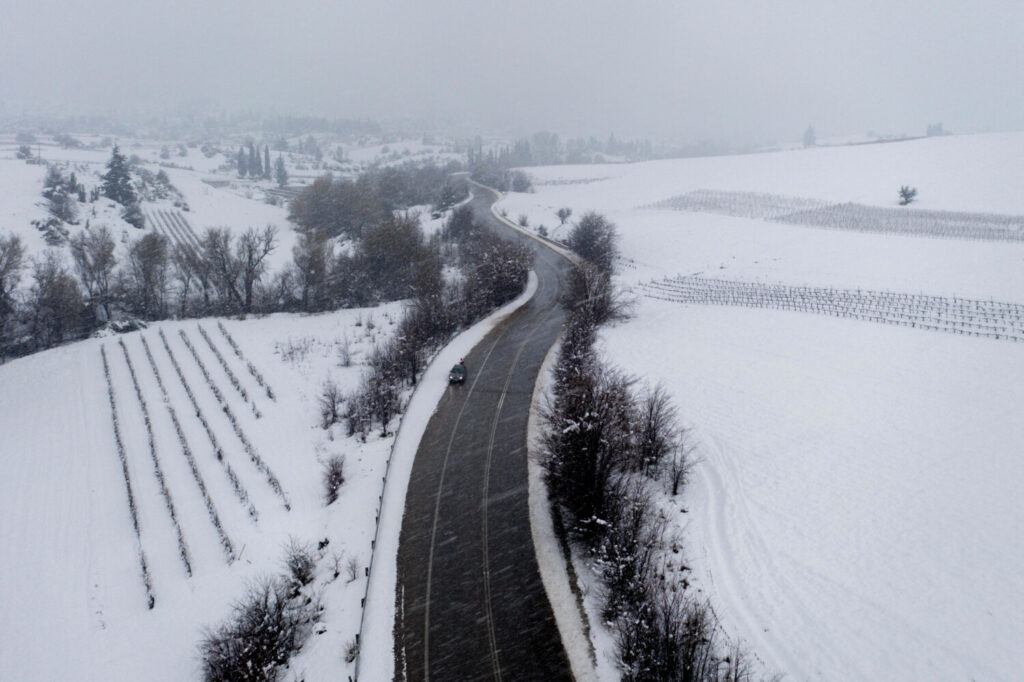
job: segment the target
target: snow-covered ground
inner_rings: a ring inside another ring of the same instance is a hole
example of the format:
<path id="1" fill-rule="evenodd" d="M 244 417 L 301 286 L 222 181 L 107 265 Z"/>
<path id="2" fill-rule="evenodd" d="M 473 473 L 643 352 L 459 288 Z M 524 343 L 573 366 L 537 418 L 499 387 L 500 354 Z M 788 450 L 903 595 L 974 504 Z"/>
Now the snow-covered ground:
<path id="1" fill-rule="evenodd" d="M 260 230 L 269 225 L 277 227 L 277 247 L 267 260 L 272 272 L 290 262 L 297 236 L 287 219 L 287 207 L 281 198 L 268 194 L 278 187 L 274 180 L 239 178 L 236 172 L 225 165 L 238 152 L 238 142 L 222 141 L 213 146 L 208 157 L 200 145 L 187 146 L 171 141 L 126 138 L 115 140 L 126 157 L 136 156 L 139 166 L 155 174 L 163 169 L 188 206 L 188 210 L 177 210 L 170 199 L 140 204 L 147 219 L 146 230 L 156 230 L 178 241 L 176 233 L 164 229 L 158 211 L 172 212 L 199 236 L 209 227 L 225 227 L 238 235 L 251 227 Z M 289 172 L 289 187 L 299 187 L 328 172 L 351 178 L 373 165 L 433 162 L 440 165 L 463 158 L 444 143 L 425 144 L 419 140 L 401 140 L 385 143 L 368 138 L 361 143 L 336 144 L 322 139 L 324 161 L 318 162 L 313 157 L 295 152 L 280 153 Z M 0 135 L 0 236 L 19 234 L 30 256 L 37 256 L 47 245 L 41 233 L 30 222 L 49 217 L 41 193 L 47 166 L 27 163 L 15 156 L 20 145 L 13 134 Z M 60 164 L 66 174 L 73 171 L 88 191 L 100 183 L 112 150 L 90 135 L 73 135 L 87 147 L 63 148 L 46 135 L 39 135 L 39 143 L 30 145 L 33 156 L 38 153 L 45 161 Z M 70 236 L 82 229 L 88 219 L 90 226 L 107 225 L 120 241 L 137 238 L 141 233 L 121 219 L 121 207 L 103 198 L 94 203 L 77 203 L 78 225 L 66 225 Z M 335 147 L 342 147 L 346 160 L 343 164 L 330 160 Z M 429 221 L 429 207 L 421 207 L 427 232 L 437 227 Z M 278 151 L 270 152 L 272 164 L 279 156 Z M 161 158 L 165 147 L 169 158 Z M 27 285 L 27 275 L 21 283 Z"/>
<path id="2" fill-rule="evenodd" d="M 644 207 L 697 190 L 759 193 L 895 208 L 900 184 L 917 186 L 920 200 L 904 210 L 934 210 L 1024 215 L 1019 179 L 1024 175 L 1024 134 L 1014 133 L 627 165 L 531 168 L 536 193 L 508 195 L 499 207 L 552 229 L 558 207 L 602 212 L 617 224 L 622 238 L 620 281 L 638 294 L 633 318 L 601 331 L 600 349 L 611 361 L 652 383 L 661 382 L 675 398 L 699 459 L 685 498 L 665 505 L 684 536 L 695 588 L 707 597 L 730 637 L 744 642 L 767 670 L 798 679 L 1016 679 L 1024 662 L 1024 585 L 1018 536 L 1023 524 L 1024 426 L 1017 409 L 1024 399 L 1024 344 L 800 312 L 674 303 L 643 297 L 639 284 L 682 274 L 737 281 L 868 289 L 1024 303 L 1024 244 L 901 236 L 797 226 L 757 219 Z"/>
<path id="3" fill-rule="evenodd" d="M 158 323 L 141 332 L 87 340 L 0 365 L 0 534 L 5 544 L 0 556 L 1 667 L 3 679 L 182 679 L 198 677 L 198 644 L 205 629 L 223 621 L 254 579 L 282 573 L 285 548 L 292 540 L 315 546 L 325 539 L 313 587 L 325 609 L 320 623 L 290 666 L 295 679 L 343 679 L 357 670 L 345 656 L 363 628 L 362 679 L 385 679 L 390 671 L 395 561 L 406 487 L 421 434 L 447 384 L 447 369 L 501 320 L 531 298 L 537 283 L 534 276 L 523 295 L 456 337 L 428 366 L 401 422 L 391 467 L 387 464 L 397 435 L 381 438 L 377 429 L 365 443 L 344 436 L 343 425 L 320 429 L 318 400 L 325 381 L 333 380 L 346 395 L 355 389 L 372 346 L 388 340 L 402 312 L 400 303 L 313 316 L 280 314 L 246 321 L 222 319 Z M 345 480 L 336 503 L 325 508 L 322 469 L 332 455 L 345 456 Z M 111 411 L 103 354 L 106 359 L 140 532 L 135 537 Z M 187 568 L 154 464 L 144 413 L 149 415 L 156 459 L 173 505 L 187 554 Z M 156 604 L 151 611 L 139 558 L 141 547 Z M 373 538 L 377 544 L 365 622 L 363 616 Z M 196 467 L 195 475 L 175 429 L 176 418 Z M 256 467 L 242 436 L 267 468 Z M 196 480 L 196 474 L 208 492 L 212 514 Z M 212 521 L 215 513 L 224 536 Z"/>
<path id="4" fill-rule="evenodd" d="M 162 231 L 150 217 L 156 210 L 175 211 L 199 236 L 207 227 L 226 227 L 237 234 L 251 228 L 261 229 L 271 224 L 278 229 L 278 247 L 270 259 L 273 270 L 290 259 L 295 237 L 288 220 L 286 207 L 268 204 L 264 199 L 264 189 L 276 187 L 272 181 L 239 180 L 236 174 L 217 172 L 226 159 L 221 153 L 208 158 L 196 148 L 186 148 L 187 155 L 179 158 L 176 151 L 165 161 L 159 157 L 161 142 L 121 140 L 121 151 L 127 156 L 138 156 L 141 167 L 155 174 L 163 168 L 172 184 L 180 191 L 190 210 L 178 211 L 169 199 L 154 202 L 144 201 L 140 205 L 147 218 L 146 230 Z M 14 157 L 17 146 L 12 136 L 0 136 L 0 235 L 16 234 L 21 237 L 30 257 L 36 257 L 47 245 L 38 229 L 30 221 L 49 217 L 41 193 L 47 166 L 30 164 Z M 44 160 L 61 165 L 65 174 L 73 172 L 88 192 L 99 184 L 110 157 L 110 148 L 63 148 L 52 145 L 39 145 L 38 150 Z M 83 229 L 87 221 L 93 227 L 107 225 L 119 241 L 137 238 L 141 233 L 120 218 L 123 208 L 104 198 L 94 202 L 77 203 L 78 225 L 64 225 L 71 236 Z M 36 154 L 37 147 L 33 144 L 31 153 Z"/>
<path id="5" fill-rule="evenodd" d="M 282 573 L 284 548 L 291 538 L 314 545 L 326 538 L 315 584 L 327 607 L 320 629 L 293 664 L 293 671 L 309 680 L 352 674 L 344 653 L 358 630 L 381 481 L 392 437 L 381 439 L 375 432 L 365 444 L 344 437 L 340 425 L 329 434 L 320 428 L 317 401 L 323 382 L 331 376 L 346 393 L 354 389 L 370 344 L 388 339 L 401 312 L 398 303 L 375 309 L 353 310 L 315 316 L 279 315 L 245 321 L 220 320 L 246 360 L 239 358 L 215 319 L 160 323 L 143 332 L 84 341 L 7 363 L 0 370 L 0 535 L 4 541 L 0 577 L 0 670 L 4 679 L 35 680 L 78 679 L 184 679 L 198 676 L 197 644 L 204 628 L 224 620 L 253 577 Z M 105 350 L 155 604 L 148 610 L 122 470 L 117 451 L 101 349 Z M 189 556 L 192 575 L 188 577 L 154 467 L 141 407 L 121 345 L 123 340 L 149 413 L 157 456 Z M 345 455 L 345 481 L 336 504 L 324 507 L 322 473 L 325 460 L 333 454 Z M 226 553 L 175 431 L 172 407 L 232 550 Z M 278 481 L 284 496 L 275 492 L 266 473 L 255 466 L 229 420 L 225 404 L 255 452 Z M 199 331 L 202 326 L 244 391 L 244 399 Z M 224 401 L 218 400 L 179 331 L 183 330 Z M 199 414 L 205 419 L 225 458 L 220 462 Z M 142 340 L 146 341 L 167 395 L 166 403 Z M 249 361 L 274 393 L 273 401 L 245 362 Z M 340 367 L 341 349 L 349 351 L 351 366 Z M 229 480 L 228 467 L 238 478 L 240 493 Z M 196 401 L 197 411 L 185 389 L 186 382 Z M 341 575 L 333 579 L 336 561 Z"/>

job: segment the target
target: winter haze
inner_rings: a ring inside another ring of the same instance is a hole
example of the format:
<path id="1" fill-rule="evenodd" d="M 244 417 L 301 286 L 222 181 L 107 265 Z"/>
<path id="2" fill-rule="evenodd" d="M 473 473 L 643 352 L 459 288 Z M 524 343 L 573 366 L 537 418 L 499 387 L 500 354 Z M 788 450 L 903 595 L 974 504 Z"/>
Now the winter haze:
<path id="1" fill-rule="evenodd" d="M 11 0 L 0 13 L 0 114 L 13 115 L 36 112 L 157 113 L 188 107 L 218 110 L 455 122 L 470 128 L 527 132 L 545 127 L 567 134 L 651 135 L 674 140 L 717 139 L 741 143 L 796 139 L 809 122 L 823 135 L 921 133 L 930 121 L 957 132 L 1018 129 L 1024 125 L 1024 47 L 1019 38 L 1024 21 L 1024 3 L 988 0 L 975 3 L 850 1 L 753 3 L 734 0 L 697 2 L 580 0 L 505 3 L 401 0 L 378 3 L 317 0 L 301 3 L 184 0 L 174 3 L 99 0 L 87 3 Z"/>

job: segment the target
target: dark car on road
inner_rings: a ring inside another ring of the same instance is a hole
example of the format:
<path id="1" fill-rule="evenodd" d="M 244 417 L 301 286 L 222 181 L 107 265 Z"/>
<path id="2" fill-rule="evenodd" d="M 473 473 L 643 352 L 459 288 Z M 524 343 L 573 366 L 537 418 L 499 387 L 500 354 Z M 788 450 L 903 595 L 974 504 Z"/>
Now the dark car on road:
<path id="1" fill-rule="evenodd" d="M 467 373 L 466 366 L 462 363 L 458 363 L 450 370 L 448 378 L 450 384 L 461 384 L 465 381 Z"/>

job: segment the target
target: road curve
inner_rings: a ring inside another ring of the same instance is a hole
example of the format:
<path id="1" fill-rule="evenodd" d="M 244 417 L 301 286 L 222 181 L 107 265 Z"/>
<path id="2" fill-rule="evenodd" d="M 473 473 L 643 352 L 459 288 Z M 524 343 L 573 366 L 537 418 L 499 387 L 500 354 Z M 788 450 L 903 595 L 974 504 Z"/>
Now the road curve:
<path id="1" fill-rule="evenodd" d="M 465 384 L 447 389 L 421 440 L 409 483 L 399 545 L 395 627 L 396 679 L 444 682 L 468 680 L 571 680 L 569 664 L 537 568 L 528 515 L 527 464 L 527 422 L 534 385 L 545 356 L 557 338 L 566 317 L 558 303 L 567 260 L 499 222 L 489 211 L 495 197 L 481 189 L 472 203 L 477 220 L 505 238 L 522 240 L 535 250 L 538 287 L 532 300 L 494 329 L 466 358 L 469 375 Z"/>

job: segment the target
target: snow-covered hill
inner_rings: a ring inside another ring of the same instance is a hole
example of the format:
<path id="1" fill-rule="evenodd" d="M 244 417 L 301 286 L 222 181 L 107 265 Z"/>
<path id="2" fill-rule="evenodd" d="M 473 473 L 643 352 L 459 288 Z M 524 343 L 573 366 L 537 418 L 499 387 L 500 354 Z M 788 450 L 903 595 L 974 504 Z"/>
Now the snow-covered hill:
<path id="1" fill-rule="evenodd" d="M 558 226 L 557 208 L 601 211 L 617 224 L 621 237 L 620 281 L 638 297 L 634 318 L 602 331 L 600 346 L 613 362 L 671 391 L 700 458 L 685 499 L 665 507 L 685 537 L 692 576 L 732 637 L 744 641 L 766 669 L 793 679 L 1016 679 L 1024 663 L 1024 583 L 1019 570 L 1024 556 L 1016 539 L 1023 524 L 1024 451 L 1024 343 L 1006 339 L 1021 314 L 1018 306 L 960 316 L 960 310 L 988 310 L 989 301 L 1024 304 L 1024 243 L 1018 239 L 982 240 L 895 234 L 882 222 L 865 231 L 776 219 L 765 206 L 795 204 L 791 210 L 848 203 L 914 213 L 908 219 L 938 224 L 923 211 L 935 211 L 1003 216 L 1018 225 L 1024 215 L 1024 134 L 1014 133 L 639 164 L 530 169 L 536 193 L 510 195 L 499 205 L 511 216 L 526 215 L 531 226 Z M 680 276 L 719 282 L 735 296 L 704 297 L 705 304 L 656 299 L 654 284 Z M 883 312 L 854 312 L 857 289 L 895 302 Z M 920 200 L 903 209 L 896 205 L 900 185 L 917 186 Z M 715 210 L 696 208 L 692 197 L 715 199 Z M 821 287 L 827 293 L 800 299 L 802 287 Z M 847 309 L 829 307 L 841 288 Z M 935 314 L 932 301 L 950 304 Z"/>
<path id="2" fill-rule="evenodd" d="M 331 376 L 347 393 L 358 383 L 368 349 L 390 336 L 401 306 L 311 316 L 277 315 L 253 321 L 207 320 L 158 324 L 141 332 L 80 342 L 0 365 L 0 614 L 0 677 L 15 680 L 100 679 L 182 680 L 198 676 L 197 644 L 204 628 L 225 619 L 251 579 L 281 573 L 284 548 L 292 538 L 315 547 L 326 538 L 315 586 L 327 607 L 321 630 L 295 665 L 313 679 L 345 670 L 344 652 L 358 630 L 378 496 L 391 439 L 333 439 L 319 427 L 318 398 L 323 382 Z M 346 482 L 336 503 L 325 509 L 322 473 L 325 461 L 333 454 L 344 454 Z M 139 531 L 136 537 L 128 496 L 130 487 Z"/>
<path id="3" fill-rule="evenodd" d="M 240 178 L 232 165 L 240 140 L 183 144 L 164 140 L 126 138 L 117 140 L 122 153 L 131 158 L 136 167 L 153 174 L 164 171 L 181 198 L 141 201 L 141 208 L 146 220 L 145 230 L 160 232 L 174 242 L 189 241 L 188 234 L 179 234 L 173 224 L 200 237 L 208 227 L 227 228 L 235 234 L 272 225 L 277 228 L 277 247 L 267 260 L 272 272 L 290 263 L 296 235 L 287 219 L 286 198 L 277 192 L 277 183 L 272 179 Z M 462 158 L 450 143 L 388 138 L 388 143 L 376 138 L 344 142 L 325 138 L 320 142 L 329 153 L 322 159 L 297 152 L 271 152 L 271 159 L 283 158 L 289 178 L 289 195 L 326 173 L 353 178 L 371 167 L 429 162 L 440 166 Z M 0 236 L 19 235 L 30 257 L 36 257 L 48 246 L 41 232 L 31 224 L 33 220 L 46 220 L 49 216 L 41 191 L 48 166 L 16 158 L 21 145 L 13 134 L 1 134 L 0 139 Z M 32 155 L 61 168 L 65 174 L 73 172 L 88 192 L 100 185 L 114 139 L 75 134 L 74 139 L 83 146 L 65 148 L 55 143 L 51 136 L 40 135 L 37 143 L 29 145 Z M 91 226 L 107 225 L 120 242 L 138 238 L 142 234 L 122 219 L 123 207 L 102 197 L 96 202 L 72 202 L 79 216 L 76 224 L 63 224 L 70 237 L 83 229 L 88 221 Z M 429 207 L 420 207 L 420 212 L 429 216 Z M 333 159 L 339 149 L 344 161 Z M 291 139 L 293 150 L 302 139 Z M 30 278 L 22 277 L 24 287 Z"/>

